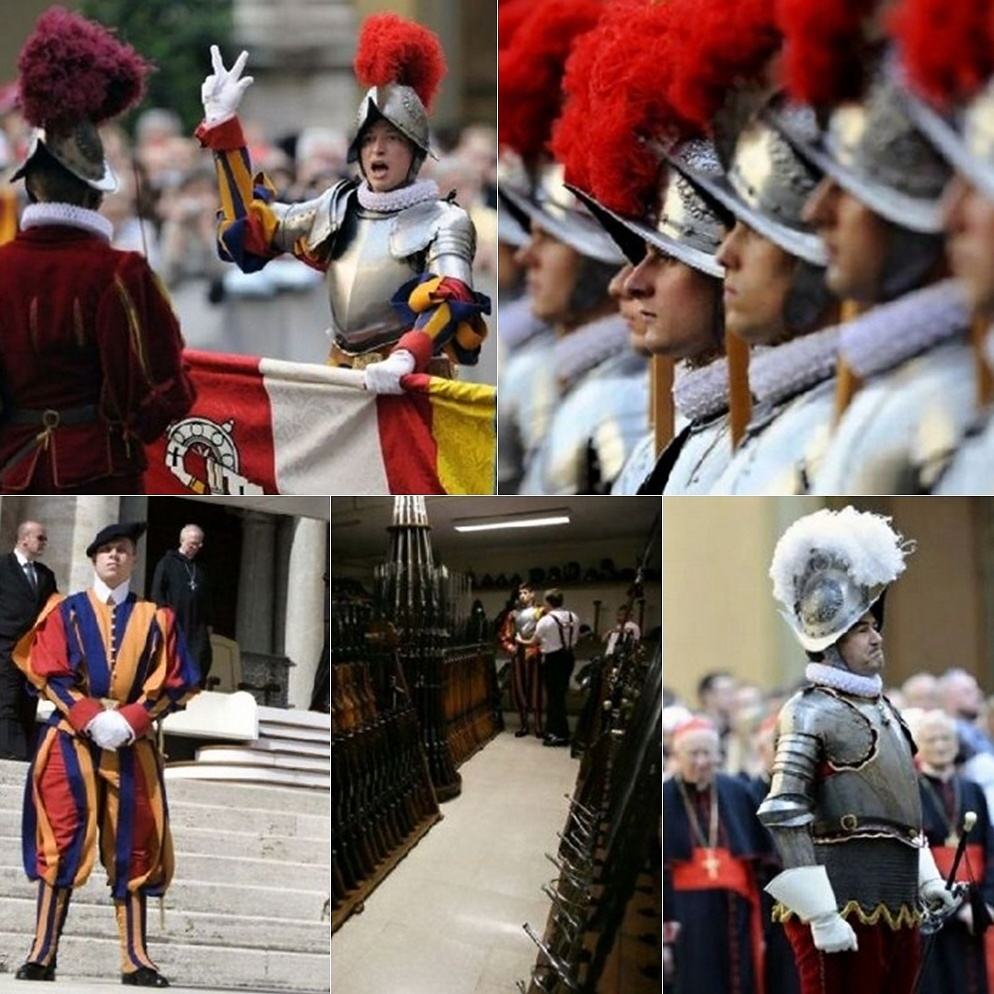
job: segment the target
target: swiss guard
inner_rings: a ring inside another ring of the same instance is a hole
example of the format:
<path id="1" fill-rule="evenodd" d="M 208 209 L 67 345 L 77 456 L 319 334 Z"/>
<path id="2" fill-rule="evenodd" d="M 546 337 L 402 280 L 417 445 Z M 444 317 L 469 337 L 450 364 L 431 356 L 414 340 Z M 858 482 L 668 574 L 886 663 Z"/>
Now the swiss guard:
<path id="1" fill-rule="evenodd" d="M 98 854 L 106 872 L 119 932 L 122 984 L 161 988 L 170 986 L 148 954 L 146 938 L 146 903 L 149 896 L 162 896 L 173 877 L 174 858 L 161 758 L 155 739 L 154 722 L 182 706 L 199 691 L 199 672 L 186 646 L 171 609 L 139 598 L 129 587 L 144 523 L 119 523 L 102 528 L 86 550 L 95 570 L 91 588 L 68 596 L 52 595 L 32 630 L 16 645 L 14 661 L 36 693 L 56 706 L 41 734 L 26 784 L 23 821 L 23 850 L 26 875 L 38 884 L 35 936 L 27 960 L 16 973 L 17 980 L 54 981 L 58 946 L 73 890 L 86 884 Z"/>
<path id="2" fill-rule="evenodd" d="M 356 76 L 368 89 L 362 100 L 347 160 L 359 164 L 358 178 L 340 180 L 315 199 L 295 204 L 276 203 L 274 187 L 262 173 L 254 177 L 236 108 L 253 77 L 241 77 L 249 54 L 243 52 L 228 71 L 216 46 L 212 47 L 213 72 L 203 83 L 204 121 L 196 132 L 199 141 L 214 152 L 221 198 L 218 238 L 220 256 L 248 272 L 258 271 L 277 255 L 288 252 L 325 274 L 332 320 L 330 364 L 365 370 L 365 387 L 377 393 L 403 393 L 400 377 L 417 370 L 452 377 L 456 364 L 476 364 L 486 332 L 482 314 L 489 313 L 490 301 L 471 288 L 476 229 L 465 210 L 441 194 L 434 180 L 418 180 L 418 173 L 431 151 L 427 112 L 447 67 L 438 37 L 421 26 L 389 13 L 370 16 L 362 25 L 355 62 Z"/>
<path id="3" fill-rule="evenodd" d="M 840 511 L 821 510 L 794 521 L 777 542 L 770 573 L 783 614 L 808 657 L 807 686 L 785 703 L 779 715 L 771 789 L 757 812 L 776 842 L 784 868 L 765 888 L 778 902 L 774 914 L 783 924 L 794 953 L 803 994 L 913 994 L 921 955 L 919 923 L 923 908 L 941 915 L 953 912 L 958 902 L 943 880 L 924 834 L 913 738 L 899 713 L 882 693 L 884 593 L 905 569 L 905 557 L 913 548 L 881 516 L 847 507 Z"/>
<path id="4" fill-rule="evenodd" d="M 143 493 L 144 447 L 191 408 L 195 391 L 182 363 L 183 339 L 165 292 L 142 255 L 111 248 L 112 224 L 98 212 L 104 194 L 117 189 L 117 178 L 106 159 L 97 127 L 140 101 L 149 64 L 102 26 L 55 6 L 41 16 L 19 56 L 20 102 L 25 119 L 35 127 L 32 149 L 12 178 L 24 180 L 29 200 L 16 238 L 0 247 L 0 311 L 4 316 L 0 361 L 0 493 Z"/>

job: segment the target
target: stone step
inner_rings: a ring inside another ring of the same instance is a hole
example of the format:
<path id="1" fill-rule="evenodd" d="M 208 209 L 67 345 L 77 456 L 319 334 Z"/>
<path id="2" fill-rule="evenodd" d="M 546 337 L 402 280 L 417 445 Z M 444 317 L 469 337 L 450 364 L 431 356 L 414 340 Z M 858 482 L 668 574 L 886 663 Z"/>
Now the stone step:
<path id="1" fill-rule="evenodd" d="M 326 779 L 329 775 L 330 764 L 327 758 L 315 756 L 305 756 L 291 752 L 263 750 L 256 749 L 253 744 L 244 747 L 230 746 L 211 746 L 198 749 L 196 756 L 196 763 L 221 764 L 229 764 L 265 767 L 276 767 L 322 773 Z"/>
<path id="2" fill-rule="evenodd" d="M 191 762 L 172 764 L 166 771 L 166 779 L 170 784 L 184 780 L 223 783 L 243 783 L 256 785 L 263 783 L 267 785 L 330 791 L 330 772 L 316 773 L 258 765 L 254 763 L 248 764 Z"/>
<path id="3" fill-rule="evenodd" d="M 302 788 L 247 784 L 214 784 L 191 781 L 177 781 L 169 784 L 167 797 L 171 808 L 185 802 L 260 810 L 291 811 L 303 814 L 330 815 L 330 799 L 328 793 Z M 16 772 L 0 770 L 0 810 L 22 802 L 24 781 L 27 773 L 27 764 L 5 763 L 9 767 L 16 767 Z M 269 754 L 265 754 L 261 759 L 266 760 Z M 329 769 L 326 762 L 323 769 Z"/>
<path id="4" fill-rule="evenodd" d="M 326 745 L 319 742 L 308 742 L 274 739 L 258 739 L 245 744 L 255 750 L 329 758 L 331 753 L 330 740 Z"/>
<path id="5" fill-rule="evenodd" d="M 329 941 L 329 921 L 217 914 L 171 910 L 165 914 L 165 927 L 161 928 L 157 900 L 150 900 L 148 908 L 148 934 L 150 943 L 173 943 L 214 946 L 234 946 L 311 953 L 327 952 Z M 76 901 L 74 896 L 66 922 L 65 935 L 114 939 L 117 935 L 115 918 L 109 908 Z M 22 926 L 26 937 L 33 927 L 36 903 L 34 899 L 0 898 L 0 919 L 8 929 Z"/>
<path id="6" fill-rule="evenodd" d="M 177 985 L 238 988 L 302 992 L 327 992 L 330 988 L 329 952 L 311 954 L 237 947 L 221 948 L 179 943 L 152 943 L 150 950 L 153 959 L 166 977 Z M 59 974 L 87 979 L 107 979 L 119 976 L 119 947 L 116 939 L 86 938 L 67 935 L 59 948 Z M 0 937 L 0 972 L 14 972 L 22 961 L 29 937 L 28 932 L 10 932 L 5 921 Z"/>
<path id="7" fill-rule="evenodd" d="M 330 714 L 306 710 L 277 708 L 263 705 L 258 707 L 258 715 L 260 723 L 286 725 L 290 727 L 331 730 Z"/>
<path id="8" fill-rule="evenodd" d="M 276 862 L 265 859 L 251 859 L 240 857 L 182 853 L 177 853 L 174 881 L 211 882 L 265 887 L 275 884 L 291 889 L 328 891 L 330 887 L 330 870 L 328 866 L 303 862 Z M 0 867 L 23 868 L 20 840 L 0 838 Z"/>
<path id="9" fill-rule="evenodd" d="M 201 825 L 190 827 L 173 824 L 172 831 L 176 853 L 197 853 L 205 855 L 234 856 L 272 860 L 275 864 L 282 861 L 305 862 L 326 867 L 330 861 L 328 834 L 322 838 L 288 837 L 273 835 L 263 836 L 245 832 L 229 831 L 222 833 Z M 0 838 L 12 840 L 16 849 L 20 846 L 21 820 L 20 809 L 0 811 Z"/>
<path id="10" fill-rule="evenodd" d="M 269 836 L 273 835 L 291 837 L 302 835 L 311 838 L 330 838 L 330 808 L 325 794 L 324 814 L 297 813 L 293 808 L 258 809 L 223 803 L 219 805 L 175 798 L 172 781 L 167 789 L 171 822 L 173 826 L 202 827 L 210 826 L 217 832 L 237 831 Z M 20 813 L 23 803 L 23 790 L 10 785 L 0 786 L 0 818 L 10 811 Z M 205 785 L 203 796 L 210 796 L 210 787 Z M 190 785 L 184 785 L 178 792 L 186 791 Z M 17 834 L 4 832 L 0 821 L 0 834 Z M 242 788 L 264 791 L 269 788 Z"/>
<path id="11" fill-rule="evenodd" d="M 171 909 L 227 915 L 269 916 L 275 918 L 321 920 L 330 897 L 327 890 L 290 889 L 279 885 L 278 879 L 274 879 L 275 886 L 268 887 L 183 880 L 175 880 L 166 893 L 165 904 L 167 912 Z M 31 899 L 37 895 L 37 885 L 28 880 L 21 867 L 0 866 L 0 897 Z M 103 870 L 94 868 L 91 886 L 82 887 L 74 896 L 74 901 L 91 904 L 108 905 L 112 904 Z"/>
<path id="12" fill-rule="evenodd" d="M 259 730 L 260 739 L 270 738 L 284 740 L 295 740 L 304 742 L 329 743 L 331 736 L 330 730 L 315 728 L 297 727 L 260 721 Z"/>
<path id="13" fill-rule="evenodd" d="M 178 780 L 169 784 L 167 794 L 171 810 L 174 805 L 185 802 L 260 810 L 293 811 L 298 813 L 330 816 L 330 799 L 328 793 L 296 788 L 282 788 L 273 786 L 234 784 L 214 784 L 192 781 Z"/>

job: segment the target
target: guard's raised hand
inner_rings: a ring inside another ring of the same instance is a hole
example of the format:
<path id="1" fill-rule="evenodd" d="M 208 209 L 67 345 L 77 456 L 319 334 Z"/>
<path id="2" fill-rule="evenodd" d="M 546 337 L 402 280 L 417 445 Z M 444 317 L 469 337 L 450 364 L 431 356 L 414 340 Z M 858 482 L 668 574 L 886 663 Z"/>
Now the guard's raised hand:
<path id="1" fill-rule="evenodd" d="M 251 76 L 241 78 L 248 56 L 248 52 L 243 50 L 229 71 L 225 67 L 218 46 L 213 44 L 210 48 L 213 73 L 204 79 L 201 93 L 205 114 L 205 123 L 210 126 L 218 124 L 234 116 L 245 91 L 254 80 Z"/>

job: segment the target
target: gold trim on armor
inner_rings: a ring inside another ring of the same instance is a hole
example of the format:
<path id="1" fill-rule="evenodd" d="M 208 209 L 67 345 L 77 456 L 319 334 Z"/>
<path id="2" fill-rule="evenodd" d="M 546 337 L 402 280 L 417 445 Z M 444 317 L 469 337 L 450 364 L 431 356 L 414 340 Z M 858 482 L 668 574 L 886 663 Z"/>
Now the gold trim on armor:
<path id="1" fill-rule="evenodd" d="M 922 920 L 919 912 L 903 903 L 896 915 L 885 904 L 879 904 L 869 913 L 865 912 L 857 901 L 849 901 L 839 912 L 841 917 L 848 920 L 850 916 L 855 917 L 861 924 L 874 926 L 882 921 L 893 930 L 918 926 Z M 771 916 L 771 921 L 783 923 L 798 917 L 795 912 L 778 902 L 774 907 Z"/>

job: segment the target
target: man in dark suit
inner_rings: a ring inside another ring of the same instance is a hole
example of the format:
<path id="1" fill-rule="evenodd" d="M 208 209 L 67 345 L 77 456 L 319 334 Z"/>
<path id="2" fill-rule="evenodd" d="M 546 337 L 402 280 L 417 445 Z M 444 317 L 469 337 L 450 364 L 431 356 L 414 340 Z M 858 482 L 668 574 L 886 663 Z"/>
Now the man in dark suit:
<path id="1" fill-rule="evenodd" d="M 37 560 L 46 548 L 47 538 L 44 526 L 35 521 L 25 521 L 18 526 L 15 549 L 0 558 L 0 759 L 28 760 L 33 750 L 37 697 L 28 693 L 25 677 L 13 664 L 11 656 L 15 644 L 31 627 L 48 599 L 57 589 L 55 578 L 51 570 Z"/>

